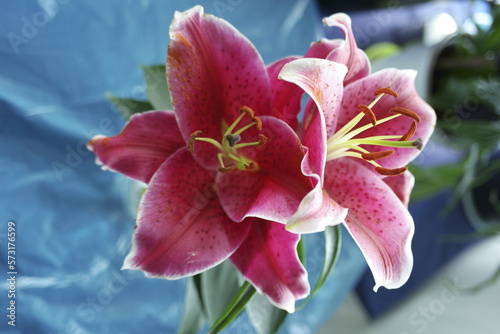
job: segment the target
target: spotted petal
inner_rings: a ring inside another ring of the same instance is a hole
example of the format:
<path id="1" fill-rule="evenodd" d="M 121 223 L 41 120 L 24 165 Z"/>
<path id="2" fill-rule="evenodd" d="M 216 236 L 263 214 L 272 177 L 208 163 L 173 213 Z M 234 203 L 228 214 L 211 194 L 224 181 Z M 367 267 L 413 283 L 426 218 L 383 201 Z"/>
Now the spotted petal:
<path id="1" fill-rule="evenodd" d="M 298 125 L 298 121 L 297 117 L 301 108 L 301 99 L 304 93 L 301 88 L 291 83 L 278 79 L 279 73 L 284 65 L 299 58 L 295 56 L 290 56 L 279 60 L 267 66 L 267 70 L 269 75 L 272 95 L 272 116 L 276 117 L 284 121 L 294 129 L 297 129 Z"/>
<path id="2" fill-rule="evenodd" d="M 296 300 L 306 297 L 310 289 L 307 277 L 307 273 L 300 261 L 297 254 L 297 245 L 301 236 L 285 231 L 283 224 L 257 219 L 252 219 L 253 223 L 249 235 L 235 253 L 231 256 L 231 260 L 247 280 L 251 282 L 259 293 L 267 296 L 272 304 L 291 313 L 294 312 Z"/>
<path id="3" fill-rule="evenodd" d="M 412 70 L 385 69 L 355 82 L 345 87 L 341 110 L 337 126 L 338 130 L 360 112 L 357 107 L 360 104 L 369 104 L 374 98 L 373 92 L 379 88 L 386 87 L 393 89 L 398 93 L 399 97 L 385 96 L 372 108 L 378 120 L 395 114 L 389 112 L 390 108 L 400 107 L 412 110 L 419 115 L 421 120 L 412 139 L 421 138 L 426 144 L 435 127 L 436 117 L 434 110 L 423 100 L 417 94 L 414 83 L 416 72 Z M 390 121 L 376 126 L 362 133 L 358 137 L 394 135 L 403 136 L 414 122 L 412 118 L 402 116 Z M 388 148 L 384 146 L 368 146 L 364 147 L 371 152 L 377 152 L 390 149 L 395 151 L 395 155 L 377 161 L 384 167 L 395 168 L 405 166 L 421 152 L 414 148 Z M 368 119 L 364 117 L 355 128 L 369 123 Z"/>
<path id="4" fill-rule="evenodd" d="M 221 207 L 215 192 L 214 177 L 213 173 L 201 168 L 196 164 L 188 150 L 184 148 L 176 152 L 162 165 L 152 179 L 140 203 L 132 250 L 125 260 L 123 269 L 140 269 L 147 272 L 149 276 L 175 279 L 200 273 L 218 264 L 230 256 L 239 246 L 247 236 L 250 226 L 247 222 L 237 223 L 230 220 Z"/>
<path id="5" fill-rule="evenodd" d="M 312 171 L 310 163 L 312 160 L 309 155 L 310 150 L 308 149 L 302 163 L 302 170 L 303 174 L 310 177 L 313 181 L 314 187 L 302 200 L 297 210 L 287 223 L 286 229 L 291 232 L 301 234 L 314 233 L 324 231 L 326 226 L 334 226 L 338 224 L 343 223 L 346 217 L 348 210 L 337 203 L 323 190 L 323 178 Z"/>
<path id="6" fill-rule="evenodd" d="M 152 111 L 133 115 L 120 134 L 113 137 L 96 136 L 89 141 L 88 148 L 96 154 L 97 160 L 109 169 L 122 173 L 131 178 L 147 183 L 165 160 L 180 148 L 186 146 L 178 129 L 175 117 L 172 111 Z"/>
<path id="7" fill-rule="evenodd" d="M 383 286 L 389 289 L 400 287 L 406 282 L 412 269 L 413 259 L 411 249 L 411 241 L 414 231 L 414 221 L 405 206 L 388 185 L 380 177 L 375 177 L 372 171 L 351 158 L 342 158 L 328 162 L 325 173 L 325 188 L 333 199 L 343 206 L 349 208 L 345 225 L 363 253 L 374 276 L 375 282 L 374 291 Z"/>
<path id="8" fill-rule="evenodd" d="M 331 198 L 328 193 L 326 193 L 322 187 L 322 182 L 316 174 L 309 174 L 312 178 L 316 178 L 316 184 L 313 190 L 306 195 L 302 200 L 297 210 L 292 217 L 288 220 L 286 228 L 288 231 L 299 234 L 303 234 L 314 233 L 324 231 L 327 226 L 334 226 L 343 223 L 348 213 L 348 209 L 344 208 Z"/>
<path id="9" fill-rule="evenodd" d="M 404 173 L 396 176 L 392 176 L 383 178 L 384 182 L 387 183 L 405 206 L 408 207 L 410 199 L 411 192 L 414 186 L 415 182 L 415 177 L 408 170 Z"/>
<path id="10" fill-rule="evenodd" d="M 204 14 L 202 6 L 196 6 L 183 13 L 176 12 L 170 30 L 170 42 L 168 50 L 167 65 L 168 78 L 171 95 L 181 133 L 187 141 L 192 133 L 199 130 L 203 131 L 203 136 L 220 140 L 223 127 L 232 123 L 239 115 L 240 107 L 247 106 L 256 112 L 258 116 L 271 114 L 271 96 L 268 75 L 262 59 L 255 48 L 245 37 L 226 21 L 208 14 Z M 217 148 L 210 146 L 203 150 L 196 150 L 194 154 L 196 160 L 205 167 L 215 170 L 219 165 L 217 159 Z"/>

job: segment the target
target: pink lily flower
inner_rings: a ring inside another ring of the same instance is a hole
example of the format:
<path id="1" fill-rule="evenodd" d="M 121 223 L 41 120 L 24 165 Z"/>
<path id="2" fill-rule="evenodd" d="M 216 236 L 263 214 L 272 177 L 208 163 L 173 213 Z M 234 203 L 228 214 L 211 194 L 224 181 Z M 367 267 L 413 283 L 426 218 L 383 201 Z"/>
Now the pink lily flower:
<path id="1" fill-rule="evenodd" d="M 345 218 L 346 210 L 340 207 L 323 192 L 319 176 L 307 165 L 307 152 L 294 130 L 297 125 L 296 117 L 300 108 L 300 93 L 288 99 L 284 92 L 297 86 L 277 79 L 277 74 L 285 63 L 296 58 L 290 57 L 266 67 L 252 44 L 226 21 L 203 13 L 203 7 L 197 6 L 183 13 L 176 13 L 171 26 L 167 62 L 167 74 L 174 111 L 153 111 L 133 116 L 119 135 L 112 137 L 96 136 L 87 145 L 97 156 L 98 163 L 149 185 L 140 203 L 131 252 L 125 260 L 123 268 L 144 270 L 148 276 L 176 279 L 201 273 L 229 258 L 248 280 L 277 307 L 293 312 L 295 301 L 310 294 L 307 273 L 298 258 L 296 248 L 300 235 L 285 230 L 285 224 L 293 214 L 312 225 Z"/>
<path id="2" fill-rule="evenodd" d="M 364 52 L 358 48 L 352 34 L 350 17 L 342 13 L 330 16 L 323 21 L 328 25 L 340 27 L 346 36 L 345 40 L 323 40 L 313 45 L 309 53 L 312 58 L 297 59 L 285 65 L 280 73 L 280 78 L 297 85 L 310 95 L 312 100 L 306 107 L 303 126 L 299 133 L 303 144 L 308 147 L 311 168 L 320 176 L 324 188 L 331 198 L 348 211 L 344 224 L 362 251 L 375 278 L 375 291 L 381 286 L 388 288 L 397 288 L 404 284 L 409 277 L 413 263 L 411 240 L 414 233 L 414 222 L 407 209 L 410 193 L 415 180 L 405 166 L 418 155 L 419 151 L 428 140 L 435 126 L 435 114 L 432 108 L 419 97 L 414 87 L 415 71 L 387 69 L 370 75 L 370 65 Z M 310 232 L 310 225 L 292 217 L 286 229 L 299 233 Z"/>

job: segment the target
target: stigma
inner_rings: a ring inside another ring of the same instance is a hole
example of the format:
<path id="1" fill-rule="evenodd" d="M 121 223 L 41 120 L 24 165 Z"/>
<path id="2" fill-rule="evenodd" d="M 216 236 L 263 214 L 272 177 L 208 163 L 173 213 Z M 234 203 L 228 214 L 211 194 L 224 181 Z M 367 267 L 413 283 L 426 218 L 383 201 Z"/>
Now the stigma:
<path id="1" fill-rule="evenodd" d="M 359 113 L 327 140 L 327 162 L 342 157 L 352 157 L 361 159 L 374 166 L 375 171 L 380 174 L 386 176 L 393 176 L 403 174 L 408 168 L 404 166 L 391 169 L 383 167 L 376 161 L 392 156 L 395 152 L 392 148 L 422 149 L 423 143 L 421 138 L 412 139 L 417 129 L 418 123 L 421 121 L 419 116 L 411 110 L 399 107 L 395 107 L 388 110 L 392 115 L 378 120 L 372 109 L 377 102 L 385 95 L 391 96 L 396 99 L 399 95 L 393 90 L 389 88 L 379 88 L 374 93 L 376 97 L 369 105 L 362 104 L 358 106 Z M 396 135 L 381 135 L 377 136 L 363 137 L 364 132 L 381 124 L 392 121 L 399 117 L 406 117 L 412 120 L 411 124 L 406 132 Z M 381 151 L 371 152 L 364 147 L 364 145 L 379 146 L 385 148 Z M 361 120 L 366 117 L 370 123 L 359 127 L 356 127 Z"/>
<path id="2" fill-rule="evenodd" d="M 240 115 L 227 129 L 223 129 L 223 132 L 220 141 L 215 139 L 201 136 L 203 133 L 200 129 L 192 133 L 188 141 L 188 149 L 192 154 L 194 151 L 194 145 L 195 141 L 201 141 L 209 143 L 216 147 L 220 152 L 216 155 L 220 165 L 218 170 L 223 173 L 231 172 L 237 169 L 244 170 L 255 171 L 259 169 L 257 163 L 243 156 L 238 150 L 244 147 L 260 147 L 266 144 L 268 138 L 262 134 L 258 134 L 256 141 L 250 142 L 243 142 L 243 133 L 251 127 L 256 127 L 257 131 L 262 131 L 262 123 L 259 117 L 256 117 L 254 111 L 247 106 L 243 106 L 240 110 Z M 249 117 L 252 122 L 239 128 L 238 125 L 245 116 Z"/>

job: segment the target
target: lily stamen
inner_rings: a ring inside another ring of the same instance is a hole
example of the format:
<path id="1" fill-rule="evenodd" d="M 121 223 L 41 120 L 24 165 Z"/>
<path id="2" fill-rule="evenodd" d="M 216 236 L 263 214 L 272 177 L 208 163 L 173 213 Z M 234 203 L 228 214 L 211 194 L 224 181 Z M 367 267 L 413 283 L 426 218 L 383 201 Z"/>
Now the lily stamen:
<path id="1" fill-rule="evenodd" d="M 257 142 L 245 143 L 239 144 L 234 146 L 235 149 L 238 149 L 243 147 L 254 146 L 257 148 L 261 147 L 266 143 L 268 138 L 265 136 L 261 134 L 259 134 L 259 139 Z"/>
<path id="2" fill-rule="evenodd" d="M 398 140 L 401 141 L 405 141 L 409 140 L 413 136 L 416 131 L 417 127 L 417 123 L 414 121 L 410 127 L 410 129 Z"/>
<path id="3" fill-rule="evenodd" d="M 222 167 L 222 166 L 218 168 L 219 172 L 224 173 L 228 173 L 234 171 L 236 169 L 236 165 L 232 165 L 227 167 Z"/>
<path id="4" fill-rule="evenodd" d="M 239 143 L 242 139 L 242 135 L 245 131 L 254 126 L 260 131 L 262 128 L 262 122 L 259 117 L 256 117 L 254 111 L 250 108 L 245 106 L 240 109 L 240 114 L 236 119 L 224 132 L 220 142 L 212 138 L 204 137 L 199 137 L 203 133 L 200 129 L 192 133 L 188 141 L 188 149 L 192 154 L 194 150 L 194 143 L 196 140 L 209 143 L 216 147 L 220 152 L 217 157 L 220 164 L 219 171 L 225 173 L 235 170 L 236 168 L 244 170 L 257 170 L 258 168 L 257 164 L 238 153 L 238 149 L 253 146 L 257 148 L 263 146 L 266 142 L 268 138 L 261 134 L 258 135 L 258 141 L 245 143 Z M 245 116 L 248 116 L 252 122 L 236 130 L 237 127 L 240 122 Z M 226 165 L 225 161 L 231 160 L 236 164 Z"/>
<path id="5" fill-rule="evenodd" d="M 382 92 L 382 93 L 378 94 L 374 94 L 378 96 L 368 105 L 368 108 L 373 108 L 373 106 L 386 94 Z"/>
<path id="6" fill-rule="evenodd" d="M 246 167 L 244 168 L 252 170 L 256 168 L 256 164 L 254 162 L 250 162 L 244 166 Z"/>
<path id="7" fill-rule="evenodd" d="M 351 138 L 365 130 L 379 124 L 383 123 L 393 118 L 389 117 L 380 121 L 377 120 L 375 115 L 372 109 L 375 104 L 386 94 L 391 95 L 397 98 L 397 93 L 392 90 L 388 88 L 381 88 L 375 91 L 375 93 L 377 96 L 368 106 L 364 105 L 358 105 L 358 109 L 361 110 L 359 114 L 346 124 L 330 138 L 329 137 L 328 142 L 334 142 L 338 141 L 342 137 L 343 137 L 353 129 L 361 120 L 365 116 L 369 118 L 371 125 L 367 125 L 356 130 L 356 131 L 360 131 L 349 137 Z M 394 118 L 394 116 L 390 116 Z"/>
<path id="8" fill-rule="evenodd" d="M 385 176 L 396 176 L 402 174 L 407 171 L 407 167 L 403 167 L 392 169 L 390 169 L 382 167 L 376 167 L 375 169 L 377 173 L 378 173 Z"/>
<path id="9" fill-rule="evenodd" d="M 363 126 L 352 131 L 351 131 L 342 138 L 343 141 L 349 140 L 365 131 L 374 127 L 375 126 L 371 124 L 367 124 Z M 392 120 L 402 115 L 397 114 L 399 115 L 394 115 L 378 120 L 376 125 L 379 125 Z M 393 136 L 395 140 L 395 138 L 399 138 L 401 136 Z M 392 138 L 387 138 L 390 139 Z"/>
<path id="10" fill-rule="evenodd" d="M 387 88 L 380 88 L 375 90 L 374 94 L 377 95 L 385 94 L 390 95 L 396 98 L 398 97 L 398 93 L 391 89 L 386 87 Z"/>
<path id="11" fill-rule="evenodd" d="M 244 114 L 243 113 L 248 115 L 254 123 L 259 131 L 263 130 L 262 129 L 262 123 L 259 117 L 256 117 L 254 111 L 250 108 L 246 106 L 242 106 L 244 107 L 240 108 L 240 113 Z M 244 132 L 243 131 L 248 127 L 245 127 L 238 131 Z"/>
<path id="12" fill-rule="evenodd" d="M 375 161 L 390 157 L 395 153 L 395 150 L 385 150 L 377 152 L 371 152 L 359 145 L 366 145 L 399 148 L 411 148 L 422 149 L 422 142 L 421 138 L 410 140 L 416 132 L 417 128 L 417 123 L 421 121 L 419 116 L 411 110 L 400 107 L 394 107 L 389 110 L 393 115 L 381 119 L 377 119 L 375 114 L 372 109 L 377 102 L 385 95 L 389 95 L 397 99 L 398 94 L 390 88 L 380 88 L 375 91 L 376 98 L 368 105 L 362 104 L 358 106 L 360 113 L 347 123 L 331 137 L 327 141 L 327 161 L 347 156 L 361 159 L 373 165 L 378 173 L 385 176 L 392 176 L 402 174 L 408 169 L 405 167 L 391 169 L 383 167 Z M 360 138 L 359 135 L 368 130 L 399 117 L 404 116 L 413 119 L 411 126 L 404 135 L 395 135 L 375 136 Z M 365 116 L 370 122 L 355 129 L 358 124 Z"/>
<path id="13" fill-rule="evenodd" d="M 262 134 L 259 134 L 259 140 L 257 144 L 256 143 L 256 148 L 259 148 L 266 144 L 266 143 L 268 139 L 267 137 Z"/>
<path id="14" fill-rule="evenodd" d="M 234 129 L 242 119 L 247 113 L 245 113 L 241 111 L 243 108 L 240 109 L 240 114 L 236 120 L 232 123 L 224 133 L 223 136 L 224 137 L 230 134 L 231 134 Z"/>
<path id="15" fill-rule="evenodd" d="M 376 167 L 375 168 L 375 172 L 376 171 L 380 174 L 386 176 L 394 176 L 399 175 L 405 172 L 408 168 L 404 167 L 394 169 L 390 169 L 383 167 L 375 161 L 367 159 L 363 159 L 363 154 L 358 153 L 350 151 L 348 151 L 343 155 L 346 156 L 362 159 Z M 391 154 L 384 157 L 383 158 L 390 156 Z"/>
<path id="16" fill-rule="evenodd" d="M 188 148 L 192 147 L 190 151 L 193 152 L 194 148 L 194 142 L 195 140 L 202 141 L 210 143 L 222 151 L 223 149 L 223 148 L 220 143 L 215 140 L 211 138 L 203 137 L 194 137 L 193 139 L 193 133 L 188 143 Z M 199 131 L 200 133 L 202 132 L 200 131 Z"/>
<path id="17" fill-rule="evenodd" d="M 391 109 L 390 108 L 389 112 L 398 114 L 406 116 L 412 118 L 419 123 L 421 121 L 420 117 L 416 113 L 411 110 L 399 107 L 395 107 Z"/>
<path id="18" fill-rule="evenodd" d="M 221 167 L 218 168 L 219 171 L 225 173 L 225 172 L 229 172 L 235 169 L 236 167 L 236 165 L 231 165 L 226 167 L 223 160 L 223 153 L 219 153 L 218 156 L 219 163 L 221 164 Z"/>
<path id="19" fill-rule="evenodd" d="M 358 108 L 370 121 L 373 126 L 375 126 L 377 121 L 375 114 L 368 106 L 364 105 L 359 105 Z"/>
<path id="20" fill-rule="evenodd" d="M 394 154 L 396 152 L 393 150 L 386 150 L 388 151 L 383 151 L 371 153 L 365 153 L 361 154 L 361 157 L 365 160 L 377 160 L 385 158 L 390 156 Z"/>

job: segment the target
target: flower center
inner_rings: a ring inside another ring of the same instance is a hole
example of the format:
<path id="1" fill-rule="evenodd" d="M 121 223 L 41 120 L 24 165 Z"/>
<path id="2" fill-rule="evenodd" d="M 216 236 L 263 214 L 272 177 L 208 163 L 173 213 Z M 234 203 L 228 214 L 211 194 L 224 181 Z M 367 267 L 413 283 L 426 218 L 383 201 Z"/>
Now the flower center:
<path id="1" fill-rule="evenodd" d="M 378 120 L 372 110 L 373 106 L 385 95 L 390 95 L 397 99 L 398 94 L 390 88 L 382 88 L 375 91 L 376 98 L 368 105 L 358 105 L 360 113 L 345 125 L 331 137 L 327 141 L 327 161 L 348 156 L 361 159 L 375 166 L 375 170 L 380 174 L 389 176 L 400 175 L 406 171 L 408 167 L 403 167 L 392 169 L 384 168 L 374 160 L 383 159 L 394 154 L 395 150 L 387 150 L 375 152 L 371 152 L 360 145 L 372 145 L 386 147 L 411 148 L 421 150 L 423 145 L 421 138 L 410 140 L 416 131 L 420 118 L 415 112 L 401 107 L 396 107 L 389 110 L 394 115 Z M 399 135 L 385 135 L 360 138 L 353 138 L 374 127 L 393 120 L 401 116 L 408 117 L 414 120 L 406 133 Z M 364 116 L 370 120 L 370 123 L 354 129 Z"/>
<path id="2" fill-rule="evenodd" d="M 194 151 L 194 144 L 195 140 L 207 142 L 215 146 L 220 151 L 217 156 L 220 164 L 219 171 L 224 173 L 233 171 L 234 169 L 258 171 L 258 165 L 253 161 L 238 153 L 238 149 L 251 146 L 260 147 L 264 145 L 268 138 L 261 134 L 258 135 L 258 142 L 239 143 L 242 139 L 241 135 L 247 130 L 254 126 L 260 131 L 262 130 L 262 121 L 256 116 L 251 108 L 245 106 L 240 109 L 240 116 L 222 133 L 222 139 L 218 141 L 212 138 L 204 137 L 200 137 L 202 131 L 198 130 L 191 134 L 188 144 L 188 148 L 191 153 Z M 244 116 L 248 116 L 252 121 L 252 122 L 236 130 L 236 128 Z"/>

